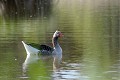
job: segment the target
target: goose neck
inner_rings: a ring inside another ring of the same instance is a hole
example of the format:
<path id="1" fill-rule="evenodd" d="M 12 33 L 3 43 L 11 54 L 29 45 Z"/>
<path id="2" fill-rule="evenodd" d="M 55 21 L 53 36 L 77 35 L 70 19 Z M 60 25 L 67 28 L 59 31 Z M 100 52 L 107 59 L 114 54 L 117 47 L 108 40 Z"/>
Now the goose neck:
<path id="1" fill-rule="evenodd" d="M 55 47 L 60 44 L 58 42 L 58 37 L 53 37 L 52 40 L 53 47 Z"/>

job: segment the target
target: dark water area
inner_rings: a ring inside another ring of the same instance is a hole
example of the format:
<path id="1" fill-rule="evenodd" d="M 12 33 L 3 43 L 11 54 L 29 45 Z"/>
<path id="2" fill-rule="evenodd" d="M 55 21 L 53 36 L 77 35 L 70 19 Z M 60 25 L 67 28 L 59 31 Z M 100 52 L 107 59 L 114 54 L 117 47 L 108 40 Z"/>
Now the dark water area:
<path id="1" fill-rule="evenodd" d="M 2 9 L 5 14 L 3 15 L 6 16 L 8 18 L 9 17 L 10 19 L 14 19 L 29 18 L 30 17 L 31 18 L 40 16 L 38 17 L 42 16 L 43 17 L 49 17 L 50 12 L 51 14 L 52 4 L 52 0 L 2 0 L 1 2 L 0 0 L 1 7 L 1 11 Z"/>
<path id="2" fill-rule="evenodd" d="M 120 41 L 119 43 L 120 38 L 119 34 L 120 34 L 119 22 L 120 16 L 120 1 L 118 0 L 61 0 L 1 0 L 0 3 L 0 71 L 0 80 L 120 80 L 120 45 Z M 43 44 L 47 44 L 52 46 L 51 41 L 53 33 L 57 30 L 60 30 L 64 35 L 64 37 L 59 39 L 60 44 L 63 50 L 62 62 L 58 68 L 54 69 L 53 59 L 49 56 L 27 56 L 23 45 L 21 41 L 36 43 Z"/>

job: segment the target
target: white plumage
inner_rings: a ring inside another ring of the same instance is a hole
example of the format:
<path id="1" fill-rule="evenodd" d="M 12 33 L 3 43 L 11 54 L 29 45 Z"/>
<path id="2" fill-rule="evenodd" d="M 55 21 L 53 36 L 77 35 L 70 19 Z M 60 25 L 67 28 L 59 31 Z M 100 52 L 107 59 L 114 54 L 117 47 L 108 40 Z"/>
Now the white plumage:
<path id="1" fill-rule="evenodd" d="M 34 55 L 34 54 L 36 55 L 41 51 L 29 45 L 27 45 L 23 40 L 22 42 L 23 44 L 27 53 L 27 55 Z"/>

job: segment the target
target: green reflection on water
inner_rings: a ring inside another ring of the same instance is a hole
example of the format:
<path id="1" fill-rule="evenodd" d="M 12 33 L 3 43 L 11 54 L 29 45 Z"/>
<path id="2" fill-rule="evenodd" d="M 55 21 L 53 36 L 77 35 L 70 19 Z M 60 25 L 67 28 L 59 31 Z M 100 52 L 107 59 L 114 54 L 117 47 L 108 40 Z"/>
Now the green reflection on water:
<path id="1" fill-rule="evenodd" d="M 29 71 L 28 69 L 28 75 L 30 78 L 30 80 L 36 80 L 40 79 L 45 80 L 50 80 L 51 75 L 50 77 L 51 72 L 50 74 L 49 69 L 51 68 L 49 68 L 41 61 L 37 61 L 39 62 L 29 65 L 29 69 L 28 67 Z"/>

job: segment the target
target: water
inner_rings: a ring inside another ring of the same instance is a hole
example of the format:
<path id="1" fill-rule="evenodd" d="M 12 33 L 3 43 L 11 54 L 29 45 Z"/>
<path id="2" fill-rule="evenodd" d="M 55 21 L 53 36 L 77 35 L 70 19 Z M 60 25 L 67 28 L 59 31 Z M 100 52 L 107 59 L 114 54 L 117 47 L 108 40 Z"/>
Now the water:
<path id="1" fill-rule="evenodd" d="M 13 2 L 6 6 L 4 2 L 0 1 L 0 71 L 0 79 L 3 80 L 120 80 L 120 64 L 119 41 L 119 10 L 120 12 L 119 0 L 96 0 L 98 1 L 92 0 L 55 0 L 51 3 L 43 2 L 41 3 L 37 0 L 38 1 L 37 6 L 30 10 L 27 7 L 33 4 L 30 4 L 22 9 L 19 4 L 16 11 L 15 6 L 10 6 L 14 4 Z M 22 40 L 26 42 L 32 42 L 42 44 L 47 44 L 52 46 L 51 39 L 53 34 L 58 28 L 64 35 L 64 37 L 59 39 L 60 44 L 63 50 L 63 54 L 62 63 L 57 67 L 59 68 L 54 68 L 53 59 L 51 56 L 27 56 L 24 48 L 21 42 Z M 45 6 L 49 4 L 49 8 Z M 39 5 L 43 3 L 46 5 Z"/>

